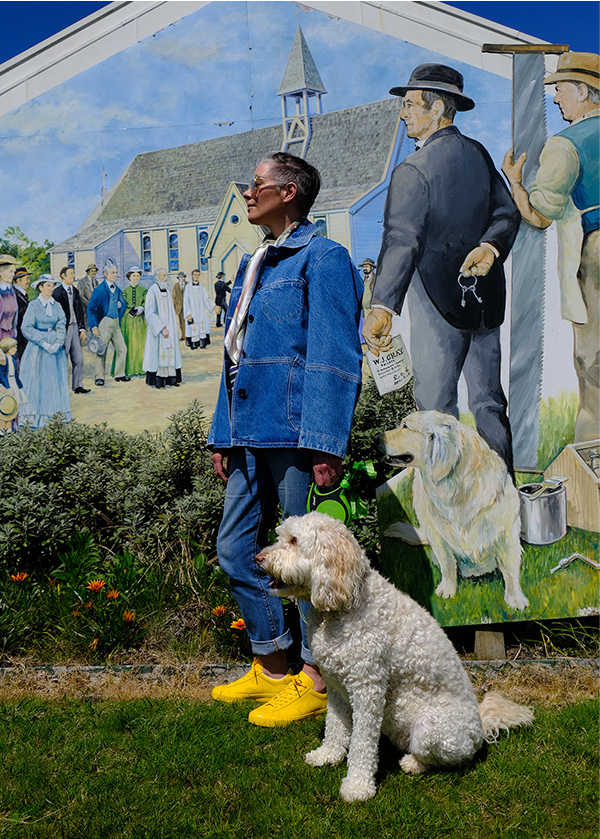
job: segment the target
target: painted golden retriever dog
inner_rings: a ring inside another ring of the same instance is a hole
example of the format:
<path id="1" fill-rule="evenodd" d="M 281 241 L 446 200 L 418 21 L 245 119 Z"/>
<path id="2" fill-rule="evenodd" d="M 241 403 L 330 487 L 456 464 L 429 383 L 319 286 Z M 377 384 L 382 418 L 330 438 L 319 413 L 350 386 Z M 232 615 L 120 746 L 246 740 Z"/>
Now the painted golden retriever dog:
<path id="1" fill-rule="evenodd" d="M 506 604 L 513 609 L 522 610 L 529 604 L 520 586 L 521 547 L 520 540 L 520 509 L 518 493 L 508 473 L 505 463 L 474 430 L 461 423 L 452 416 L 435 411 L 419 411 L 407 416 L 398 429 L 381 434 L 377 443 L 391 464 L 413 467 L 415 471 L 413 485 L 413 502 L 420 528 L 401 522 L 391 525 L 384 534 L 414 544 L 430 544 L 433 559 L 440 569 L 442 578 L 435 593 L 445 599 L 456 596 L 458 571 L 463 578 L 479 576 L 499 569 L 504 579 Z"/>

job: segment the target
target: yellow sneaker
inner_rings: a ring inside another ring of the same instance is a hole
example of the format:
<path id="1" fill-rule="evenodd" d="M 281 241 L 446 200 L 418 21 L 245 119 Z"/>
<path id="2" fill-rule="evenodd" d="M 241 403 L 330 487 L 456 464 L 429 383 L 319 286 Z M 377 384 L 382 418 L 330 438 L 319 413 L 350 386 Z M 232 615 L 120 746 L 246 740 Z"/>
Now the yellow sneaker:
<path id="1" fill-rule="evenodd" d="M 282 679 L 273 679 L 264 675 L 262 666 L 256 657 L 249 672 L 242 677 L 228 684 L 214 687 L 212 691 L 212 698 L 217 701 L 230 702 L 253 700 L 263 702 L 272 698 L 281 692 L 293 680 L 293 676 L 290 672 Z"/>
<path id="2" fill-rule="evenodd" d="M 314 681 L 302 670 L 285 689 L 265 704 L 253 710 L 249 715 L 249 722 L 256 725 L 266 727 L 284 726 L 292 722 L 311 718 L 325 713 L 327 706 L 327 693 L 319 693 L 314 690 Z"/>

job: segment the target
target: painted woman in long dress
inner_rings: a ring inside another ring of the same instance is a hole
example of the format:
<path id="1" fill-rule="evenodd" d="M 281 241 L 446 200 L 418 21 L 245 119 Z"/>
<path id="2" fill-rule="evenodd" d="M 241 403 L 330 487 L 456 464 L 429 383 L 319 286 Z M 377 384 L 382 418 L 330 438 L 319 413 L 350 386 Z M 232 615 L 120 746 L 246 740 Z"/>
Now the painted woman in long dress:
<path id="1" fill-rule="evenodd" d="M 136 265 L 132 265 L 127 272 L 126 276 L 130 284 L 123 292 L 127 307 L 121 323 L 121 329 L 127 348 L 125 371 L 126 376 L 144 375 L 143 363 L 147 328 L 144 309 L 147 289 L 139 284 L 142 274 L 142 269 Z"/>
<path id="2" fill-rule="evenodd" d="M 155 282 L 148 290 L 145 301 L 145 314 L 148 327 L 146 337 L 143 366 L 146 373 L 146 384 L 158 388 L 162 388 L 168 385 L 178 387 L 181 382 L 181 374 L 182 360 L 178 337 L 177 318 L 171 294 L 168 288 L 167 271 L 163 268 L 157 268 L 155 272 Z"/>
<path id="3" fill-rule="evenodd" d="M 66 332 L 66 319 L 63 309 L 51 295 L 56 283 L 52 275 L 44 274 L 32 286 L 39 290 L 39 297 L 30 303 L 23 318 L 22 331 L 28 342 L 22 358 L 19 373 L 27 398 L 19 413 L 19 428 L 27 423 L 34 428 L 44 427 L 55 414 L 62 413 L 65 423 L 72 420 L 70 406 L 67 370 L 67 359 L 64 347 Z"/>

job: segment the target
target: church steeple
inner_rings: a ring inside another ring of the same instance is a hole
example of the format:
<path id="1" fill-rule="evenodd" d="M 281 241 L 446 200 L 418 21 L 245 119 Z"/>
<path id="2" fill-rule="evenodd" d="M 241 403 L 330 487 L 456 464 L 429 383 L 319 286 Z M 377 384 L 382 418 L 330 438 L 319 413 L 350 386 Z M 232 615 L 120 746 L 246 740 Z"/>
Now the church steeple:
<path id="1" fill-rule="evenodd" d="M 322 113 L 321 97 L 326 91 L 301 29 L 299 25 L 298 27 L 278 94 L 281 98 L 283 129 L 283 138 L 282 151 L 288 151 L 304 158 L 311 135 L 310 110 L 311 99 L 315 98 L 316 114 Z"/>

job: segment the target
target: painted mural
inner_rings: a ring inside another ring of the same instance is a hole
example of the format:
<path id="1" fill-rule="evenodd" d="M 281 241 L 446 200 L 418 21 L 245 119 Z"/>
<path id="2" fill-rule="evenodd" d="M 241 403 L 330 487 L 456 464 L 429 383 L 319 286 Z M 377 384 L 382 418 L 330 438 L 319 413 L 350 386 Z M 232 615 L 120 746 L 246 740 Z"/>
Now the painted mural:
<path id="1" fill-rule="evenodd" d="M 507 155 L 514 144 L 514 92 L 509 80 L 352 22 L 290 3 L 213 2 L 0 118 L 0 173 L 3 185 L 0 230 L 7 254 L 0 256 L 0 362 L 7 368 L 1 431 L 18 430 L 20 422 L 41 425 L 58 409 L 67 421 L 102 422 L 128 432 L 163 430 L 172 414 L 197 398 L 210 416 L 216 403 L 221 373 L 224 316 L 232 282 L 243 254 L 256 250 L 261 232 L 247 222 L 244 194 L 259 160 L 280 149 L 305 158 L 321 172 L 322 188 L 309 217 L 325 236 L 344 245 L 365 274 L 367 294 L 377 296 L 377 262 L 386 228 L 386 198 L 394 187 L 393 171 L 414 152 L 418 135 L 406 114 L 407 102 L 389 90 L 414 91 L 416 67 L 451 64 L 454 75 L 444 83 L 460 87 L 465 106 L 453 118 L 454 126 L 485 148 L 476 165 L 492 166 L 507 195 L 518 192 L 521 179 L 531 191 L 533 173 L 522 172 L 524 146 Z M 579 440 L 571 432 L 577 405 L 570 324 L 561 318 L 561 293 L 556 266 L 564 250 L 564 233 L 557 249 L 554 225 L 546 236 L 535 231 L 547 261 L 537 301 L 540 343 L 532 386 L 521 387 L 514 399 L 536 418 L 524 435 L 521 482 L 566 477 L 569 533 L 550 550 L 526 544 L 516 581 L 521 593 L 505 598 L 507 576 L 484 563 L 481 573 L 462 573 L 456 591 L 441 586 L 440 562 L 431 555 L 434 533 L 411 546 L 392 529 L 398 522 L 419 526 L 413 499 L 414 474 L 405 473 L 382 490 L 380 504 L 384 568 L 390 577 L 426 605 L 444 625 L 588 614 L 597 608 L 597 569 L 588 560 L 597 556 L 597 524 L 577 516 L 576 508 L 598 505 L 598 483 L 592 447 L 572 451 L 569 462 L 552 461 Z M 446 360 L 443 348 L 418 349 L 408 309 L 380 299 L 395 312 L 385 334 L 401 335 L 413 362 L 427 352 L 430 372 Z M 485 277 L 475 261 L 457 266 L 464 312 L 471 312 L 485 289 Z M 523 357 L 510 332 L 510 316 L 500 327 L 497 375 L 509 395 L 512 361 Z M 542 89 L 540 99 L 550 136 L 564 130 L 561 112 Z M 561 445 L 544 452 L 544 419 L 566 426 Z M 511 246 L 520 220 L 517 215 L 501 246 L 505 272 L 511 278 Z M 458 385 L 458 407 L 467 423 L 469 406 L 463 376 Z M 454 185 L 443 193 L 448 218 L 456 212 Z M 12 254 L 39 242 L 37 263 Z M 511 282 L 506 311 L 511 312 Z"/>

